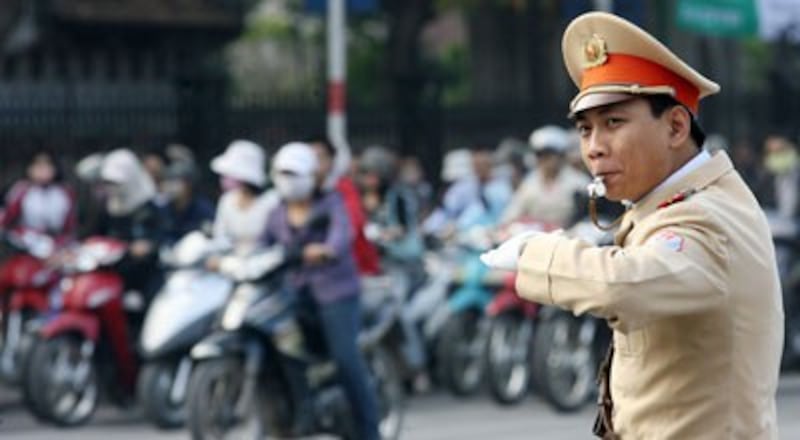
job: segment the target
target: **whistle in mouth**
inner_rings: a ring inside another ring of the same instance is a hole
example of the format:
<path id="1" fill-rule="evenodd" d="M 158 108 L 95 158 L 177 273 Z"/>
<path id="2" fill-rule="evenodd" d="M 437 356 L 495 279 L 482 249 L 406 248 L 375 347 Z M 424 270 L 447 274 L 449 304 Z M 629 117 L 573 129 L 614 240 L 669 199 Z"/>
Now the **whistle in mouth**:
<path id="1" fill-rule="evenodd" d="M 605 197 L 606 193 L 606 187 L 603 181 L 603 176 L 596 176 L 592 182 L 587 185 L 587 190 L 589 197 L 594 199 L 601 197 Z"/>

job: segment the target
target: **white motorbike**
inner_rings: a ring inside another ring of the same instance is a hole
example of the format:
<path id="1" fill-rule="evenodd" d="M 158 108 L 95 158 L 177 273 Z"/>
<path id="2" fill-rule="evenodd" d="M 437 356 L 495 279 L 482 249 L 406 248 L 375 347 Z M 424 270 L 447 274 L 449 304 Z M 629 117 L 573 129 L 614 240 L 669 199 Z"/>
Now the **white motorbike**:
<path id="1" fill-rule="evenodd" d="M 146 315 L 140 338 L 140 352 L 143 364 L 138 381 L 138 396 L 146 417 L 157 426 L 164 429 L 183 427 L 187 417 L 185 406 L 187 390 L 193 367 L 190 349 L 210 332 L 216 316 L 223 308 L 233 288 L 233 281 L 218 273 L 205 270 L 205 259 L 218 251 L 210 238 L 200 232 L 192 232 L 179 241 L 171 250 L 162 254 L 162 261 L 171 271 L 164 286 L 154 299 Z"/>

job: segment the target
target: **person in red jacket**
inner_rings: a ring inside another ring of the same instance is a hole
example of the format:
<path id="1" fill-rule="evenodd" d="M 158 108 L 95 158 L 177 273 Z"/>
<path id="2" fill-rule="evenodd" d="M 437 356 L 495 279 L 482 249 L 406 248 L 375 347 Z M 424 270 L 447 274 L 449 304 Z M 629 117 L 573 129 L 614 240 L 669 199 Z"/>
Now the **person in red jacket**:
<path id="1" fill-rule="evenodd" d="M 61 172 L 52 155 L 46 152 L 39 152 L 34 155 L 26 170 L 26 177 L 16 182 L 6 194 L 4 211 L 0 217 L 0 227 L 7 229 L 18 227 L 29 229 L 48 234 L 59 243 L 67 241 L 74 237 L 77 225 L 76 216 L 76 199 L 74 191 L 63 182 Z"/>
<path id="2" fill-rule="evenodd" d="M 378 249 L 366 238 L 364 231 L 367 222 L 367 218 L 358 189 L 353 181 L 346 172 L 349 168 L 350 156 L 349 151 L 343 152 L 335 150 L 329 142 L 323 137 L 318 136 L 313 138 L 308 142 L 314 149 L 317 154 L 319 163 L 318 174 L 318 187 L 320 191 L 338 191 L 343 199 L 353 231 L 353 250 L 360 275 L 376 275 L 381 272 Z"/>

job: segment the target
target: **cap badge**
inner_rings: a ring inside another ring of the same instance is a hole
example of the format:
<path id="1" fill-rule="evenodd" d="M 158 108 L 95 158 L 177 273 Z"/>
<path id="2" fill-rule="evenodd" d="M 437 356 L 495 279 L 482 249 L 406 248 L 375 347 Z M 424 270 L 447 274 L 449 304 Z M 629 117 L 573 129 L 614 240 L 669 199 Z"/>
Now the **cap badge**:
<path id="1" fill-rule="evenodd" d="M 589 68 L 596 67 L 605 64 L 608 59 L 608 55 L 606 41 L 600 36 L 594 33 L 591 38 L 584 44 L 584 61 L 583 68 Z"/>

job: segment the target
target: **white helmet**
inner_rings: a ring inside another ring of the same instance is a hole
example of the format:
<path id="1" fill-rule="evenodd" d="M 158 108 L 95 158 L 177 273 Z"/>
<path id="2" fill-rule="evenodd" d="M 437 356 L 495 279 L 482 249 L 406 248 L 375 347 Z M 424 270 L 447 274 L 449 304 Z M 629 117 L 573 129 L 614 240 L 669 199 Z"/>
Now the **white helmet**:
<path id="1" fill-rule="evenodd" d="M 260 187 L 266 183 L 265 161 L 266 157 L 263 148 L 257 144 L 253 142 L 245 140 L 235 140 L 230 144 L 222 155 L 218 156 L 211 161 L 211 168 L 215 173 L 232 178 Z"/>
<path id="2" fill-rule="evenodd" d="M 272 180 L 276 189 L 282 198 L 289 201 L 300 200 L 309 198 L 313 192 L 316 185 L 316 173 L 318 169 L 318 160 L 316 152 L 310 145 L 300 142 L 291 142 L 281 147 L 272 161 Z"/>
<path id="3" fill-rule="evenodd" d="M 472 153 L 467 149 L 459 149 L 451 151 L 446 154 L 443 161 L 442 178 L 445 182 L 453 182 L 472 175 L 473 174 Z"/>
<path id="4" fill-rule="evenodd" d="M 288 171 L 297 175 L 305 176 L 314 175 L 318 169 L 318 158 L 313 148 L 306 143 L 300 142 L 291 142 L 281 147 L 272 161 L 272 172 Z"/>
<path id="5" fill-rule="evenodd" d="M 151 177 L 146 171 L 137 157 L 133 152 L 127 149 L 117 149 L 105 155 L 99 170 L 99 179 L 114 184 L 114 188 L 110 193 L 106 201 L 106 206 L 109 212 L 115 215 L 127 215 L 154 197 L 156 193 L 156 188 Z"/>
<path id="6" fill-rule="evenodd" d="M 529 138 L 529 143 L 535 152 L 541 152 L 546 150 L 555 152 L 563 155 L 569 149 L 570 143 L 569 133 L 563 128 L 553 125 L 548 125 L 537 129 L 532 132 Z"/>

